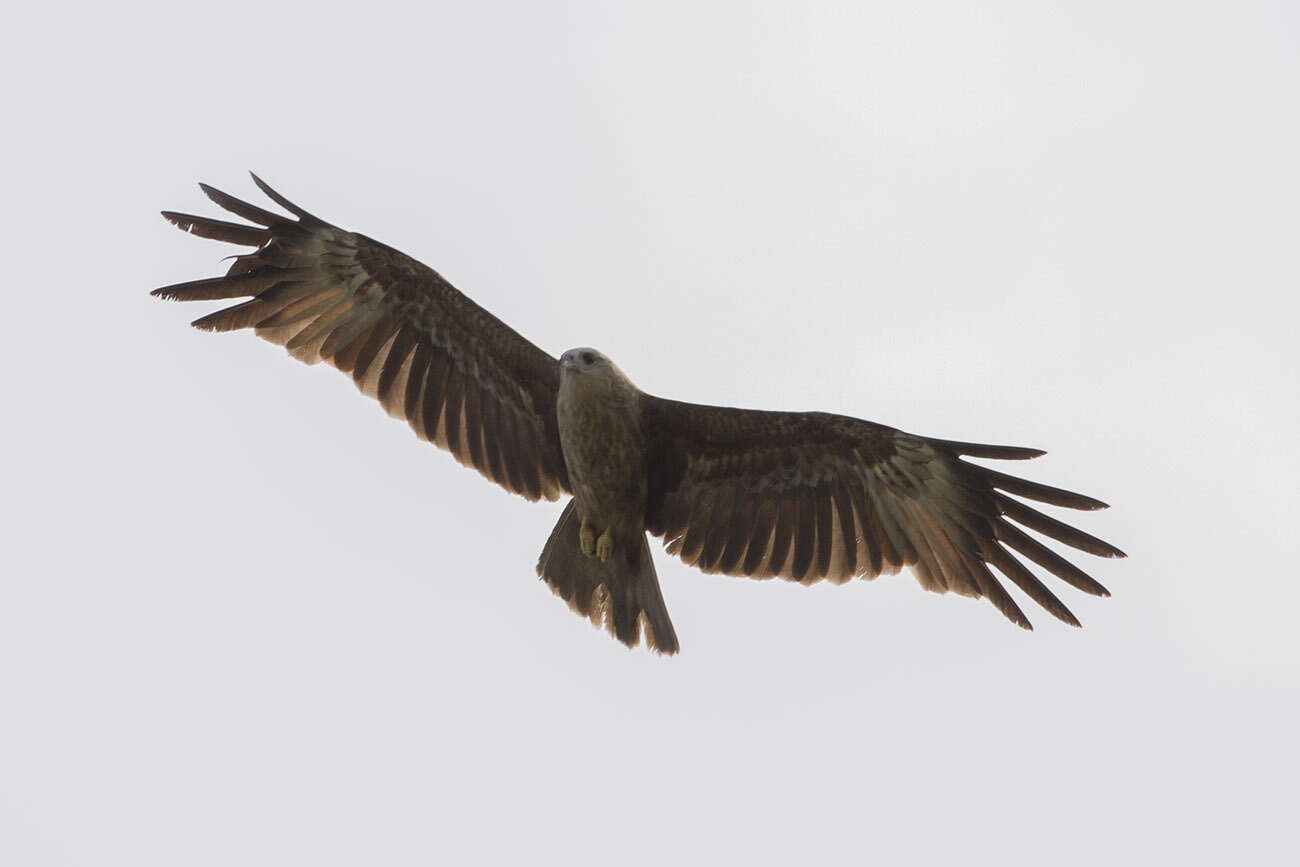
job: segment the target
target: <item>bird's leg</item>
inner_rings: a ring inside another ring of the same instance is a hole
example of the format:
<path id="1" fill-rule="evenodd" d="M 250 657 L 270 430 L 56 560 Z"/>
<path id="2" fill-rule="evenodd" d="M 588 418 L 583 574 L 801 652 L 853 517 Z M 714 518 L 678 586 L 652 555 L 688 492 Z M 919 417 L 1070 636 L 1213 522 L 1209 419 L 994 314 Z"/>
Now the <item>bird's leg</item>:
<path id="1" fill-rule="evenodd" d="M 610 555 L 613 549 L 613 538 L 610 529 L 607 528 L 595 542 L 595 549 L 596 555 L 602 563 L 607 562 Z"/>
<path id="2" fill-rule="evenodd" d="M 589 557 L 593 556 L 595 547 L 595 535 L 594 531 L 588 523 L 584 521 L 581 526 L 579 536 L 580 547 L 583 554 Z"/>

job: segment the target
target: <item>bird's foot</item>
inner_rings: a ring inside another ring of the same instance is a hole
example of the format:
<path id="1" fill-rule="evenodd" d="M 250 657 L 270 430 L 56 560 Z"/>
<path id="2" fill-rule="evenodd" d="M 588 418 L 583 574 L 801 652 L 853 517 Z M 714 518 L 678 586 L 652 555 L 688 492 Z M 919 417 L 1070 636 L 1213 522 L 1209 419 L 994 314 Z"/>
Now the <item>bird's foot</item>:
<path id="1" fill-rule="evenodd" d="M 588 526 L 584 524 L 580 529 L 579 538 L 580 546 L 582 553 L 588 557 L 593 556 L 596 542 L 594 531 Z"/>
<path id="2" fill-rule="evenodd" d="M 595 541 L 595 549 L 596 555 L 602 563 L 607 562 L 612 552 L 614 544 L 612 536 L 608 529 Z"/>

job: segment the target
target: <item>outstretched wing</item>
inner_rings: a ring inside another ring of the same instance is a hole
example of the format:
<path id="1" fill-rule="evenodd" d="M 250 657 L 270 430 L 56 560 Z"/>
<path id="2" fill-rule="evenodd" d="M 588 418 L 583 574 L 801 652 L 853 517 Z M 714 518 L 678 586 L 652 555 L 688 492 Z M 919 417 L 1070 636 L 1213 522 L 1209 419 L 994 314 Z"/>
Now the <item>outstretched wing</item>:
<path id="1" fill-rule="evenodd" d="M 1074 587 L 1094 595 L 1110 595 L 1098 582 L 1016 526 L 1014 522 L 1085 552 L 1107 557 L 1125 556 L 1117 548 L 1036 511 L 1008 494 L 1064 507 L 1089 510 L 1106 507 L 1095 499 L 1016 478 L 960 460 L 958 456 L 1013 460 L 1040 456 L 1039 450 L 928 439 L 869 422 L 825 413 L 782 413 L 694 405 L 645 396 L 644 411 L 649 435 L 647 529 L 665 539 L 668 551 L 704 571 L 763 578 L 778 577 L 809 583 L 825 578 L 840 583 L 858 575 L 869 578 L 910 565 L 925 589 L 988 598 L 1008 619 L 1029 630 L 1032 625 L 989 568 L 996 568 L 1054 616 L 1077 627 L 1075 615 L 1010 551 L 1016 551 Z"/>
<path id="2" fill-rule="evenodd" d="M 556 425 L 555 403 L 559 380 L 558 362 L 460 293 L 434 270 L 386 245 L 326 223 L 286 200 L 254 175 L 260 189 L 298 219 L 281 216 L 202 184 L 201 188 L 217 205 L 257 225 L 249 225 L 171 212 L 162 215 L 182 229 L 200 236 L 257 248 L 236 258 L 225 276 L 162 287 L 151 294 L 181 301 L 251 299 L 193 321 L 199 329 L 221 331 L 254 328 L 256 335 L 286 347 L 293 356 L 311 365 L 323 359 L 352 377 L 362 391 L 378 399 L 391 414 L 406 419 L 421 438 L 435 443 L 500 485 L 531 500 L 557 498 L 569 488 Z"/>

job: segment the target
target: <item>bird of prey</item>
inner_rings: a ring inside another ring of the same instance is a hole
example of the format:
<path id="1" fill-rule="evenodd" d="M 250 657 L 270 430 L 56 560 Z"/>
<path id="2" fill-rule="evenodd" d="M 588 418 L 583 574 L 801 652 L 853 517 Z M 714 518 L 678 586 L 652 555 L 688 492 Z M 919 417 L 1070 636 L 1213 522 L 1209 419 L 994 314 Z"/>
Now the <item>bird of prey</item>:
<path id="1" fill-rule="evenodd" d="M 533 501 L 572 495 L 542 551 L 535 570 L 570 607 L 632 648 L 644 634 L 647 647 L 669 655 L 680 649 L 646 541 L 647 532 L 663 539 L 669 552 L 705 572 L 812 583 L 874 577 L 910 566 L 924 589 L 986 598 L 1007 618 L 1027 630 L 1032 625 L 989 567 L 994 568 L 1054 616 L 1077 627 L 1076 617 L 1012 551 L 1087 594 L 1110 595 L 1102 585 L 1025 530 L 1103 558 L 1125 556 L 1112 545 L 1041 513 L 1015 497 L 1086 511 L 1106 507 L 1095 499 L 971 464 L 962 457 L 1018 461 L 1043 455 L 1042 450 L 934 439 L 846 416 L 817 412 L 775 412 L 690 404 L 645 394 L 602 352 L 580 347 L 553 358 L 465 296 L 434 270 L 383 243 L 325 222 L 287 200 L 254 175 L 258 188 L 293 217 L 269 211 L 202 184 L 204 194 L 245 223 L 165 211 L 163 217 L 191 234 L 253 248 L 238 257 L 224 276 L 166 286 L 152 294 L 179 301 L 247 299 L 193 321 L 198 329 L 223 332 L 249 328 L 308 364 L 327 361 L 425 438 L 507 490 Z"/>

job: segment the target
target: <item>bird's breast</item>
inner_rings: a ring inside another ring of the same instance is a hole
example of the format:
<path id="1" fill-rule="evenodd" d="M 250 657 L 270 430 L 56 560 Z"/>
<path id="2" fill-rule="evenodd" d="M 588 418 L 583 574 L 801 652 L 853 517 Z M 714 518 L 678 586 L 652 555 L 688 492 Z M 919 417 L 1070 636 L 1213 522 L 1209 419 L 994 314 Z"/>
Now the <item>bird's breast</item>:
<path id="1" fill-rule="evenodd" d="M 643 508 L 645 495 L 644 440 L 636 401 L 618 392 L 602 381 L 586 382 L 566 377 L 561 384 L 557 400 L 557 420 L 561 444 L 573 491 L 581 513 L 588 518 L 623 516 L 630 510 Z"/>

